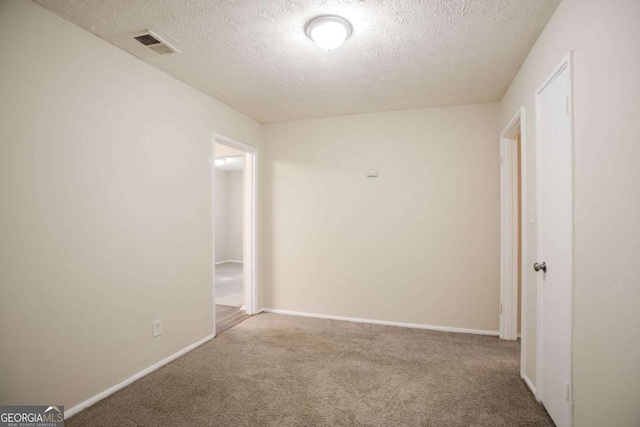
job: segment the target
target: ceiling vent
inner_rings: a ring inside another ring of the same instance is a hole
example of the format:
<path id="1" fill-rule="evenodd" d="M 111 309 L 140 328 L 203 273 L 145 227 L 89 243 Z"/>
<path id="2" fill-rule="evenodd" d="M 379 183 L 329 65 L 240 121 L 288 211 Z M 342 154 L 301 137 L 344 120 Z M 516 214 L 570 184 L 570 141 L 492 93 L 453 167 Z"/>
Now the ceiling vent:
<path id="1" fill-rule="evenodd" d="M 176 48 L 161 38 L 156 34 L 149 30 L 139 35 L 134 37 L 135 40 L 157 53 L 160 54 L 170 54 L 175 52 L 180 53 L 180 51 Z"/>

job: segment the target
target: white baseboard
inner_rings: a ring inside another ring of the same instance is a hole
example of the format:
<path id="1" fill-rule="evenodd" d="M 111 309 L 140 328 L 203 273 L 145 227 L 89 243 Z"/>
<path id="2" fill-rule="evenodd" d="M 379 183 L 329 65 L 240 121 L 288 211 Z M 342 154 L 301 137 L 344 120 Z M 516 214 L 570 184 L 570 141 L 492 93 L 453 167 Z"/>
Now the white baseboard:
<path id="1" fill-rule="evenodd" d="M 314 318 L 346 321 L 360 323 L 376 324 L 380 325 L 395 326 L 408 328 L 434 330 L 438 331 L 473 334 L 497 336 L 499 335 L 499 331 L 494 331 L 471 329 L 454 327 L 438 326 L 388 321 L 376 320 L 338 316 L 318 314 L 268 308 L 264 308 L 260 310 L 269 313 L 289 315 Z"/>
<path id="2" fill-rule="evenodd" d="M 536 389 L 535 387 L 529 378 L 525 375 L 521 377 L 523 378 L 523 379 L 538 401 Z"/>
<path id="3" fill-rule="evenodd" d="M 215 265 L 217 265 L 225 263 L 243 263 L 243 261 L 233 260 L 223 260 L 225 261 L 215 262 Z"/>
<path id="4" fill-rule="evenodd" d="M 129 385 L 135 381 L 145 376 L 163 366 L 214 338 L 216 335 L 209 335 L 201 340 L 175 353 L 130 377 L 100 393 L 65 411 L 64 416 L 66 419 L 93 405 L 103 399 Z"/>

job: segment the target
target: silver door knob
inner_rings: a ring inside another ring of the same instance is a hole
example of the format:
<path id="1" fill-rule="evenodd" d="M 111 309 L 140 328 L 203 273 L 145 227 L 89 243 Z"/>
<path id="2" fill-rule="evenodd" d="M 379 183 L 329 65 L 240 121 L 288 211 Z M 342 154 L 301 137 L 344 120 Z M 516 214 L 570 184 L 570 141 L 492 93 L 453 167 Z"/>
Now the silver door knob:
<path id="1" fill-rule="evenodd" d="M 547 270 L 546 262 L 541 263 L 543 264 L 535 263 L 533 267 L 536 272 L 542 270 L 545 274 Z"/>

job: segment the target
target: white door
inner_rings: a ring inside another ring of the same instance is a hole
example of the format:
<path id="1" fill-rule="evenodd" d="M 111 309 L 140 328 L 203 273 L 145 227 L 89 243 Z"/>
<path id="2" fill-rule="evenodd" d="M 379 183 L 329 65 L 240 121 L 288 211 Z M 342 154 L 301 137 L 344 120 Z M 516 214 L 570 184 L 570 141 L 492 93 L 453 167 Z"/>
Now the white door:
<path id="1" fill-rule="evenodd" d="M 538 383 L 539 397 L 557 426 L 562 427 L 571 426 L 571 387 L 572 293 L 572 247 L 573 209 L 572 186 L 572 135 L 570 109 L 570 70 L 568 61 L 538 93 L 536 103 L 538 142 L 537 160 L 538 165 L 538 262 L 534 268 L 538 270 L 539 320 L 539 365 Z"/>

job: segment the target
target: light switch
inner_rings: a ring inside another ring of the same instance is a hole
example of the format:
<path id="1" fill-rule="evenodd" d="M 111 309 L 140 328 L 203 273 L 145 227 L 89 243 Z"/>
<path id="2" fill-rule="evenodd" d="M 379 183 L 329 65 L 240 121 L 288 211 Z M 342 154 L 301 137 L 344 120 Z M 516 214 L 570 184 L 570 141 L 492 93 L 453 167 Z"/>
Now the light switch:
<path id="1" fill-rule="evenodd" d="M 366 172 L 366 176 L 369 177 L 378 177 L 378 170 L 367 170 Z"/>

